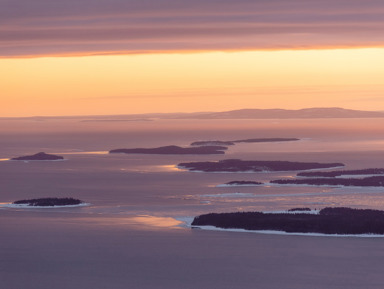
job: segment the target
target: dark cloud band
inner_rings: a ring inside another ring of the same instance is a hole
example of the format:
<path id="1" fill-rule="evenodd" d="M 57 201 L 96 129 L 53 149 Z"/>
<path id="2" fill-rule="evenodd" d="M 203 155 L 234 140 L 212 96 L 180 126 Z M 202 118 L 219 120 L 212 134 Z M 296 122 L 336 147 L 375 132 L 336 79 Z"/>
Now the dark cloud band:
<path id="1" fill-rule="evenodd" d="M 160 1 L 150 0 L 76 0 L 59 1 L 43 0 L 23 0 L 13 1 L 5 0 L 0 11 L 0 57 L 66 54 L 140 53 L 168 51 L 267 49 L 290 49 L 336 47 L 373 47 L 384 46 L 384 20 L 382 16 L 384 11 L 384 1 L 333 0 L 316 1 L 310 0 L 271 0 L 207 1 L 197 0 L 193 1 L 169 0 Z"/>

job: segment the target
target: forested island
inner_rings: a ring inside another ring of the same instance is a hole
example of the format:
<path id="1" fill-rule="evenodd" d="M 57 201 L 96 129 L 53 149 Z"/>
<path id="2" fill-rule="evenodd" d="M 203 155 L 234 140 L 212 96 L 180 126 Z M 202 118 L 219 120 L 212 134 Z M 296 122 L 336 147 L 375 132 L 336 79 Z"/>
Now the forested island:
<path id="1" fill-rule="evenodd" d="M 329 177 L 329 178 L 342 176 L 345 175 L 384 175 L 384 168 L 368 168 L 370 169 L 350 170 L 343 170 L 324 172 L 325 171 L 307 172 L 302 172 L 297 174 L 297 176 L 304 177 Z"/>
<path id="2" fill-rule="evenodd" d="M 41 206 L 45 207 L 54 206 L 66 206 L 79 205 L 83 203 L 83 201 L 77 199 L 71 198 L 40 198 L 36 199 L 33 199 L 21 200 L 13 202 L 13 204 L 19 205 L 36 206 Z"/>
<path id="3" fill-rule="evenodd" d="M 22 161 L 27 161 L 36 160 L 40 161 L 53 160 L 51 161 L 57 160 L 61 160 L 65 159 L 61 156 L 59 156 L 51 154 L 47 154 L 43 152 L 39 152 L 39 153 L 33 155 L 23 156 L 12 158 L 11 159 L 11 160 Z"/>
<path id="4" fill-rule="evenodd" d="M 384 187 L 384 176 L 372 176 L 374 177 L 358 178 L 317 178 L 295 179 L 283 179 L 273 180 L 269 182 L 273 184 L 288 185 L 306 185 L 325 186 L 323 185 L 332 186 L 347 186 L 370 187 Z"/>
<path id="5" fill-rule="evenodd" d="M 217 162 L 208 161 L 206 162 L 190 162 L 182 163 L 178 164 L 178 168 L 187 169 L 190 171 L 201 172 L 262 172 L 285 171 L 294 171 L 315 169 L 319 169 L 341 167 L 345 165 L 341 163 L 327 163 L 305 162 L 276 161 L 245 161 L 238 159 L 227 159 L 225 160 L 221 160 Z"/>
<path id="6" fill-rule="evenodd" d="M 274 213 L 252 212 L 218 213 L 213 213 L 202 215 L 195 217 L 191 225 L 194 226 L 213 226 L 226 229 L 265 230 L 280 231 L 290 233 L 311 233 L 334 234 L 350 235 L 365 234 L 384 234 L 384 211 L 367 209 L 356 209 L 340 207 L 336 208 L 328 208 L 321 209 L 318 214 L 311 214 L 303 212 L 299 214 L 289 213 Z"/>
<path id="7" fill-rule="evenodd" d="M 191 146 L 197 146 L 216 145 L 231 146 L 236 144 L 237 143 L 252 143 L 273 142 L 280 142 L 293 141 L 297 141 L 301 139 L 293 138 L 253 138 L 251 139 L 247 139 L 228 141 L 213 140 L 203 141 L 198 141 L 191 143 Z"/>
<path id="8" fill-rule="evenodd" d="M 231 181 L 224 184 L 220 185 L 217 186 L 254 186 L 263 185 L 263 183 L 262 182 L 252 181 Z"/>
<path id="9" fill-rule="evenodd" d="M 193 155 L 208 154 L 224 154 L 228 147 L 222 146 L 212 146 L 190 147 L 182 147 L 176 146 L 170 145 L 172 146 L 166 146 L 155 148 L 143 148 L 121 149 L 116 149 L 108 151 L 110 154 L 114 153 L 137 154 L 165 154 L 184 155 L 189 154 Z"/>

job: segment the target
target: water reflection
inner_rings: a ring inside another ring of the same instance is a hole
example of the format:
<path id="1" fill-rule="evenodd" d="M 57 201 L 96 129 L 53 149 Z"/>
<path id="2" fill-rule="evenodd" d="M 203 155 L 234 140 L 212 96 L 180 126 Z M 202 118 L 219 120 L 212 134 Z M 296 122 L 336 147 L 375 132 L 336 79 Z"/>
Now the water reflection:
<path id="1" fill-rule="evenodd" d="M 180 172 L 181 170 L 175 165 L 160 165 L 158 166 L 152 166 L 152 168 L 157 169 L 160 171 L 173 172 Z"/>
<path id="2" fill-rule="evenodd" d="M 147 215 L 138 215 L 140 216 L 133 217 L 132 220 L 139 223 L 147 226 L 156 227 L 163 227 L 161 228 L 168 227 L 175 227 L 182 224 L 183 222 L 170 217 L 158 217 Z"/>
<path id="3" fill-rule="evenodd" d="M 71 155 L 105 155 L 109 154 L 109 151 L 74 151 L 70 152 L 64 152 L 52 153 L 54 154 Z"/>

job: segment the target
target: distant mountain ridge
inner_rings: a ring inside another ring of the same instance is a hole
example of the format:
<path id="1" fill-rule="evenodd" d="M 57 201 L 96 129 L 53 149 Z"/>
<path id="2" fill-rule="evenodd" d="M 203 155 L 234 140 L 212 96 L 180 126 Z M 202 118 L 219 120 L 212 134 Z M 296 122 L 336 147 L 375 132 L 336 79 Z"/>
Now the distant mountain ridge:
<path id="1" fill-rule="evenodd" d="M 228 111 L 224 112 L 202 113 L 195 115 L 190 115 L 191 118 L 200 119 L 276 119 L 285 119 L 302 118 L 306 119 L 313 118 L 380 118 L 384 117 L 384 112 L 355 110 L 339 108 L 308 108 L 306 109 L 293 110 L 277 109 L 245 109 Z M 177 118 L 190 118 L 186 115 L 185 117 L 182 116 Z"/>
<path id="2" fill-rule="evenodd" d="M 243 109 L 220 112 L 206 112 L 184 113 L 152 113 L 136 114 L 114 115 L 106 115 L 62 116 L 46 116 L 24 117 L 10 117 L 0 118 L 1 119 L 22 119 L 40 121 L 48 119 L 78 119 L 83 122 L 96 121 L 146 121 L 158 119 L 296 119 L 331 118 L 384 118 L 384 111 L 368 111 L 347 109 L 335 107 L 327 107 L 325 108 L 308 108 L 295 110 L 279 109 Z"/>

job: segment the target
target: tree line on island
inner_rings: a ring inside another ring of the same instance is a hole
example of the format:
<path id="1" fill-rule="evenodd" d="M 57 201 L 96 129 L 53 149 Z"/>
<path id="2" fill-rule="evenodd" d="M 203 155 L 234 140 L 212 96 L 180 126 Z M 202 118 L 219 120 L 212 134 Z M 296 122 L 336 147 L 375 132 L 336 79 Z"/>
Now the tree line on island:
<path id="1" fill-rule="evenodd" d="M 243 212 L 225 213 L 214 213 L 206 214 L 195 217 L 192 223 L 192 227 L 205 226 L 214 226 L 218 228 L 230 229 L 261 230 L 283 231 L 289 233 L 311 233 L 334 234 L 384 234 L 384 211 L 367 209 L 357 209 L 341 207 L 335 208 L 326 207 L 317 214 L 308 214 L 302 211 L 300 214 L 284 213 Z M 305 207 L 303 211 L 308 210 Z"/>
<path id="2" fill-rule="evenodd" d="M 369 187 L 384 187 L 384 168 L 367 168 L 369 169 L 351 170 L 344 170 L 324 172 L 325 171 L 309 172 L 301 172 L 296 175 L 299 177 L 304 177 L 306 178 L 286 179 L 281 179 L 271 180 L 268 184 L 289 185 L 298 185 L 321 186 L 346 186 Z M 239 186 L 247 184 L 261 185 L 265 184 L 254 181 L 231 181 L 224 184 L 224 186 Z M 342 178 L 342 176 L 357 176 L 354 178 Z"/>
<path id="3" fill-rule="evenodd" d="M 19 200 L 12 203 L 18 205 L 38 206 L 42 206 L 46 207 L 51 206 L 59 206 L 78 205 L 84 203 L 84 202 L 78 199 L 70 198 L 71 197 L 61 198 L 53 198 L 49 197 L 47 198 L 43 198 L 31 199 Z"/>
<path id="4" fill-rule="evenodd" d="M 204 162 L 195 162 L 179 163 L 178 167 L 186 169 L 190 171 L 213 172 L 262 172 L 285 171 L 289 171 L 317 169 L 332 168 L 338 167 L 342 167 L 345 165 L 342 163 L 328 163 L 306 162 L 275 161 L 246 161 L 238 159 L 227 159 L 225 160 L 221 160 L 217 162 L 208 161 Z"/>

